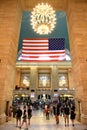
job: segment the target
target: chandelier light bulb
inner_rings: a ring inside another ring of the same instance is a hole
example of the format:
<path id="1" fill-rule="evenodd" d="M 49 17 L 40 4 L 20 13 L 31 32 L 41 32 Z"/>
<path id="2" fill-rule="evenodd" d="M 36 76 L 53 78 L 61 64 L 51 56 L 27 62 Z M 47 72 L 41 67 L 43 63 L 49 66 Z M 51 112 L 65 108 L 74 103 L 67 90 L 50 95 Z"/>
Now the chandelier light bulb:
<path id="1" fill-rule="evenodd" d="M 53 30 L 54 27 L 55 29 L 56 21 L 56 17 L 55 12 L 51 6 L 46 3 L 47 4 L 41 3 L 43 4 L 38 4 L 33 10 L 31 13 L 31 21 L 30 19 L 32 27 L 36 33 L 43 35 L 44 33 L 44 35 L 47 34 L 51 33 Z"/>

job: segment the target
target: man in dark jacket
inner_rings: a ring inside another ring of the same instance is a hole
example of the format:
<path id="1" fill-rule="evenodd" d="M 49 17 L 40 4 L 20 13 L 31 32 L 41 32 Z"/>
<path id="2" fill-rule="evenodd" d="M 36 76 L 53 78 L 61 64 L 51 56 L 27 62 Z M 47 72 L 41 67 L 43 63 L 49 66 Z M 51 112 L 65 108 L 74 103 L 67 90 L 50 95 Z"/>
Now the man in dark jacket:
<path id="1" fill-rule="evenodd" d="M 20 108 L 19 106 L 16 112 L 16 127 L 18 127 L 18 123 L 19 123 L 19 127 L 21 127 L 21 122 L 22 110 Z"/>
<path id="2" fill-rule="evenodd" d="M 64 110 L 64 115 L 65 125 L 66 127 L 66 122 L 68 127 L 69 125 L 69 119 L 70 109 L 68 105 L 66 104 L 65 103 Z"/>

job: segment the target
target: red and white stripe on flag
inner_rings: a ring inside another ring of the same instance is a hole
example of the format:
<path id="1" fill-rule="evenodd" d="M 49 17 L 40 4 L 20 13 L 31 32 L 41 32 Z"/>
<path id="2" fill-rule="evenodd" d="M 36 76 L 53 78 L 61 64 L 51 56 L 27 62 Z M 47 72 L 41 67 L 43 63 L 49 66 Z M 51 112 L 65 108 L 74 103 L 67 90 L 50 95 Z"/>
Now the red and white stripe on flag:
<path id="1" fill-rule="evenodd" d="M 49 39 L 47 38 L 25 38 L 24 40 L 23 38 L 22 52 L 22 56 L 21 61 L 32 62 L 53 62 L 64 61 L 65 59 L 65 50 L 62 44 L 63 42 L 64 44 L 63 38 L 62 40 L 60 39 L 57 43 L 57 39 L 53 41 L 52 38 L 50 38 L 52 39 L 50 40 L 54 42 L 50 42 L 49 41 Z M 59 44 L 61 45 L 57 45 L 60 47 L 58 48 L 57 46 L 57 50 L 56 48 L 56 44 Z M 49 43 L 52 44 L 55 44 L 53 45 L 50 45 L 51 46 L 50 48 L 49 46 Z M 53 47 L 56 49 L 53 49 L 52 46 L 55 46 Z M 56 40 L 56 43 L 55 42 Z M 59 43 L 60 42 L 62 43 Z"/>

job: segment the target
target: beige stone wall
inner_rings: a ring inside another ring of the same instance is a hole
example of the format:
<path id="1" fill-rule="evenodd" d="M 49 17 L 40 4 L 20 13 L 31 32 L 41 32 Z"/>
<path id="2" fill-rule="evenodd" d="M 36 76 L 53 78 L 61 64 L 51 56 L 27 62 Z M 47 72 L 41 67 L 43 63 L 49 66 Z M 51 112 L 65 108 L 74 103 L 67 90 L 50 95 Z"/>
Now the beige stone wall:
<path id="1" fill-rule="evenodd" d="M 16 73 L 15 80 L 15 85 L 20 86 L 21 73 L 20 69 L 16 69 Z"/>
<path id="2" fill-rule="evenodd" d="M 21 15 L 21 9 L 19 4 L 17 0 L 2 0 L 4 1 L 0 1 L 0 61 L 1 59 L 0 68 L 0 100 L 0 123 L 3 123 L 5 120 L 5 113 L 6 105 L 6 101 L 9 101 L 9 105 L 10 105 L 12 98 L 12 88 L 14 87 L 15 71 L 15 66 L 17 53 L 18 43 L 20 29 Z"/>
<path id="3" fill-rule="evenodd" d="M 74 1 L 69 1 L 68 6 L 67 14 L 68 26 L 69 31 L 70 47 L 72 59 L 72 71 L 74 80 L 74 84 L 76 92 L 76 97 L 77 103 L 77 105 L 79 100 L 82 108 L 81 109 L 81 120 L 83 123 L 87 123 L 86 121 L 87 119 L 87 93 L 86 95 L 87 91 L 87 56 L 86 58 L 87 54 L 87 1 L 85 0 L 72 0 Z M 78 113 L 77 114 L 78 116 Z"/>
<path id="4" fill-rule="evenodd" d="M 73 78 L 73 76 L 72 69 L 70 67 L 68 70 L 68 77 L 69 85 L 69 89 L 75 89 Z"/>

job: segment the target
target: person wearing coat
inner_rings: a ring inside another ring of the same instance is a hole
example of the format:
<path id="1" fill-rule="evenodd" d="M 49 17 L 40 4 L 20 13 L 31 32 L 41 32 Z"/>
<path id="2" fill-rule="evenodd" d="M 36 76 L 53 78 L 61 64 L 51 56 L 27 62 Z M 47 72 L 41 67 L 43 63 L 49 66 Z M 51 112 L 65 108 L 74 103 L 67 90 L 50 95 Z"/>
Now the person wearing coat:
<path id="1" fill-rule="evenodd" d="M 56 123 L 57 124 L 59 124 L 59 118 L 60 110 L 58 104 L 54 105 L 56 106 L 53 106 L 53 112 L 55 117 Z"/>
<path id="2" fill-rule="evenodd" d="M 74 121 L 76 116 L 75 109 L 74 110 L 72 106 L 70 114 L 70 118 L 72 123 L 72 126 L 74 126 Z"/>

